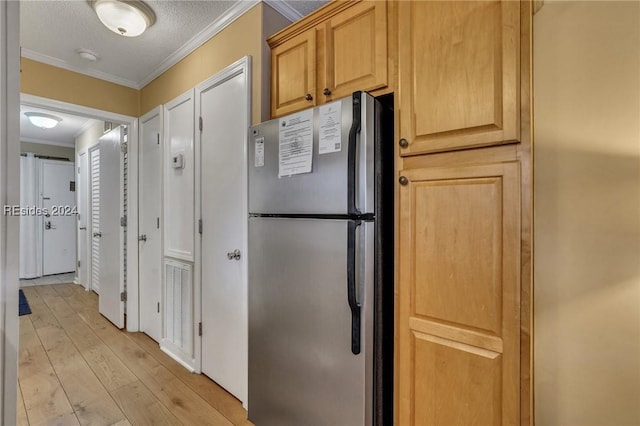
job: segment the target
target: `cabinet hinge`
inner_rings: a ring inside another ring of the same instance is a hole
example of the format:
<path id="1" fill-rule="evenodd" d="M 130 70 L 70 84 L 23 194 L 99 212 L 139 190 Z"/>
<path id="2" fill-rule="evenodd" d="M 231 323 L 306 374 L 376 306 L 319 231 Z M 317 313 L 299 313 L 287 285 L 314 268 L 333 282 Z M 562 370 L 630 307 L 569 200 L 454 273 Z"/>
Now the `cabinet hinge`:
<path id="1" fill-rule="evenodd" d="M 199 322 L 198 329 L 198 336 L 202 336 L 202 322 Z"/>
<path id="2" fill-rule="evenodd" d="M 203 120 L 201 116 L 199 118 L 199 130 L 202 131 L 203 129 Z"/>
<path id="3" fill-rule="evenodd" d="M 160 142 L 160 133 L 157 133 L 157 143 L 159 146 Z"/>
<path id="4" fill-rule="evenodd" d="M 157 313 L 160 313 L 160 302 L 157 302 Z"/>
<path id="5" fill-rule="evenodd" d="M 127 225 L 127 218 L 128 217 L 124 216 L 120 218 L 120 223 L 121 227 L 126 227 Z"/>
<path id="6" fill-rule="evenodd" d="M 81 265 L 81 261 L 79 259 L 77 262 L 77 266 L 79 269 Z"/>
<path id="7" fill-rule="evenodd" d="M 202 219 L 199 219 L 198 224 L 198 230 L 199 234 L 202 234 L 203 232 L 203 223 Z"/>
<path id="8" fill-rule="evenodd" d="M 125 292 L 121 292 L 120 295 L 120 299 L 122 302 L 126 302 L 127 300 L 127 293 Z"/>
<path id="9" fill-rule="evenodd" d="M 128 146 L 127 148 L 128 143 L 127 142 L 123 142 L 122 144 L 121 142 L 121 152 L 125 154 L 127 153 Z"/>
<path id="10" fill-rule="evenodd" d="M 159 217 L 157 217 L 157 229 L 160 229 L 160 226 Z"/>

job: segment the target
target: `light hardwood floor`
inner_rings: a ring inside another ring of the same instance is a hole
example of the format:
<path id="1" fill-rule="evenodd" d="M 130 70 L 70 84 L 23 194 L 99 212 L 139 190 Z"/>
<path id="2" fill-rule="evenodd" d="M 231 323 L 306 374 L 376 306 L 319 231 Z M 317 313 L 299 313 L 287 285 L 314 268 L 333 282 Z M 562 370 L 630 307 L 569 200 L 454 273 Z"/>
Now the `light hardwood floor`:
<path id="1" fill-rule="evenodd" d="M 98 296 L 75 284 L 58 284 L 23 288 L 33 314 L 20 317 L 18 416 L 19 425 L 212 425 L 251 425 L 239 401 L 203 375 L 191 374 L 160 350 L 157 343 L 142 333 L 130 333 L 119 330 L 97 312 Z"/>

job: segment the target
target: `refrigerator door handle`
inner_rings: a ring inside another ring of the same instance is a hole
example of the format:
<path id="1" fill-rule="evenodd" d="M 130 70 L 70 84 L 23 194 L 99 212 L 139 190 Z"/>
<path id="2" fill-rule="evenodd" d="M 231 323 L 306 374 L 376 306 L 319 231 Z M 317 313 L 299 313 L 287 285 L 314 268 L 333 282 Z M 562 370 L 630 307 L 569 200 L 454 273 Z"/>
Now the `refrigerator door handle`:
<path id="1" fill-rule="evenodd" d="M 350 220 L 348 223 L 348 235 L 347 242 L 348 246 L 347 273 L 348 301 L 351 312 L 352 319 L 351 334 L 351 350 L 354 355 L 360 354 L 361 348 L 361 304 L 357 301 L 356 282 L 356 233 L 357 227 L 361 225 L 361 220 Z"/>
<path id="2" fill-rule="evenodd" d="M 347 208 L 350 215 L 357 215 L 361 213 L 356 204 L 356 195 L 357 184 L 356 180 L 357 166 L 357 145 L 356 147 L 357 136 L 361 131 L 361 102 L 362 92 L 358 91 L 353 93 L 352 98 L 352 107 L 353 111 L 352 118 L 352 124 L 349 132 L 348 149 L 348 168 L 347 172 L 348 196 L 348 204 Z"/>

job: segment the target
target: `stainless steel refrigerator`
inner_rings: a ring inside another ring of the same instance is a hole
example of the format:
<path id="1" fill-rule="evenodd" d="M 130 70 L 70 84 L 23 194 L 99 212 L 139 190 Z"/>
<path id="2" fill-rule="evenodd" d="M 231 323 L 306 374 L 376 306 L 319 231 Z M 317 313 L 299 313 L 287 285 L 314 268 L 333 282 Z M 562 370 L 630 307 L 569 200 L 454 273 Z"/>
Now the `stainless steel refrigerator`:
<path id="1" fill-rule="evenodd" d="M 249 129 L 248 165 L 249 175 L 249 389 L 248 399 L 249 419 L 258 426 L 349 426 L 390 424 L 392 414 L 393 294 L 393 132 L 393 113 L 384 103 L 363 92 L 355 92 L 352 96 L 318 107 L 266 122 Z"/>

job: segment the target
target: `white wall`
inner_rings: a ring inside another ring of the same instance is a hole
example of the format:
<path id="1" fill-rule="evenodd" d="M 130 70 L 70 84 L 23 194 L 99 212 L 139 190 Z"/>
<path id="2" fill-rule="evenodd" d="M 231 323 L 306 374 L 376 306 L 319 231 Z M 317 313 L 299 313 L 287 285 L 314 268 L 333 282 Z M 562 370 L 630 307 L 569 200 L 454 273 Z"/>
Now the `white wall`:
<path id="1" fill-rule="evenodd" d="M 549 1 L 534 17 L 535 217 L 535 404 L 536 424 L 541 426 L 564 425 L 640 425 L 640 2 Z"/>
<path id="2" fill-rule="evenodd" d="M 48 156 L 52 157 L 65 158 L 72 162 L 76 161 L 75 160 L 75 147 L 66 147 L 54 145 L 28 142 L 21 142 L 20 145 L 21 153 L 25 153 L 29 152 L 43 156 Z"/>
<path id="3" fill-rule="evenodd" d="M 76 138 L 76 152 L 81 152 L 86 150 L 90 147 L 98 143 L 99 139 L 103 134 L 104 126 L 104 121 L 99 121 L 85 131 Z"/>

